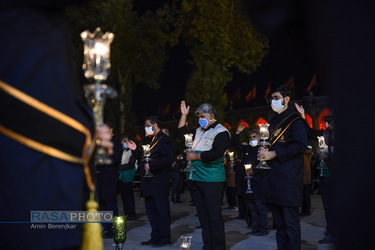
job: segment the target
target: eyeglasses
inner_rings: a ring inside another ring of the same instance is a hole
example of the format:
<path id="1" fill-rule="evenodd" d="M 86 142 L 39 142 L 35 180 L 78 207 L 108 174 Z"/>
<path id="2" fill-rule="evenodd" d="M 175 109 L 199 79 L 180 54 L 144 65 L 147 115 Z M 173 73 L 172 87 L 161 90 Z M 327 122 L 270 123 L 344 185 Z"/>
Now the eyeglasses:
<path id="1" fill-rule="evenodd" d="M 270 97 L 269 99 L 270 103 L 272 100 L 276 100 L 276 101 L 284 98 L 281 96 L 272 96 L 274 97 Z"/>

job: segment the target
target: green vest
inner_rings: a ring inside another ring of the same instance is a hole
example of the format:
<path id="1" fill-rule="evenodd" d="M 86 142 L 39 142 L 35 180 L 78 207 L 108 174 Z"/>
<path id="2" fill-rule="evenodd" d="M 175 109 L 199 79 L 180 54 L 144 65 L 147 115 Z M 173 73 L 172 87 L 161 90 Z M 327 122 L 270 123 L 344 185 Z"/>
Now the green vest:
<path id="1" fill-rule="evenodd" d="M 119 179 L 123 182 L 133 182 L 134 180 L 135 171 L 135 167 L 131 169 L 128 169 L 120 171 L 120 175 Z"/>
<path id="2" fill-rule="evenodd" d="M 203 182 L 223 182 L 226 180 L 225 179 L 224 157 L 224 156 L 208 163 L 204 163 L 201 161 L 192 161 L 192 164 L 195 169 L 195 171 L 193 172 L 191 180 Z M 194 151 L 198 153 L 204 152 L 202 151 Z M 187 177 L 189 177 L 190 173 L 187 173 Z"/>

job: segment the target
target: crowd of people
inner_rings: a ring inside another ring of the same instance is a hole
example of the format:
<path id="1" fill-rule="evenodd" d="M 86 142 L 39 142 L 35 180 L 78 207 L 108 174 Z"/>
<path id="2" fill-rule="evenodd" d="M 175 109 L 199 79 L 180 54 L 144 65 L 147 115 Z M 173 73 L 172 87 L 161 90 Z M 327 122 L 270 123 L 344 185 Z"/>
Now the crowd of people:
<path id="1" fill-rule="evenodd" d="M 182 202 L 180 196 L 186 184 L 188 187 L 192 202 L 196 209 L 202 231 L 203 249 L 226 249 L 224 222 L 222 214 L 223 200 L 226 196 L 228 207 L 223 209 L 238 209 L 237 219 L 243 220 L 251 230 L 247 235 L 262 236 L 269 234 L 268 213 L 272 212 L 273 228 L 277 229 L 276 238 L 278 249 L 301 249 L 301 241 L 300 216 L 309 216 L 311 212 L 311 186 L 315 165 L 311 163 L 314 154 L 314 159 L 324 159 L 328 168 L 320 171 L 319 181 L 327 222 L 327 230 L 325 236 L 319 243 L 333 243 L 332 215 L 329 183 L 330 171 L 330 163 L 333 153 L 334 126 L 332 116 L 326 116 L 327 131 L 314 130 L 306 124 L 303 107 L 297 104 L 289 106 L 291 99 L 291 91 L 284 84 L 273 91 L 270 98 L 271 106 L 276 115 L 269 122 L 269 139 L 267 144 L 261 143 L 261 133 L 258 128 L 249 131 L 246 142 L 241 140 L 241 133 L 246 129 L 245 124 L 240 124 L 233 135 L 217 121 L 216 109 L 210 104 L 204 103 L 195 112 L 200 127 L 188 129 L 186 120 L 191 108 L 181 101 L 181 117 L 179 121 L 176 136 L 184 140 L 184 135 L 189 134 L 193 136 L 192 151 L 180 152 L 173 158 L 172 140 L 169 131 L 160 127 L 160 121 L 157 116 L 146 117 L 144 125 L 145 138 L 142 144 L 150 146 L 147 150 L 125 136 L 122 141 L 122 151 L 119 147 L 114 146 L 113 163 L 115 171 L 108 170 L 112 167 L 106 165 L 107 173 L 103 172 L 102 166 L 97 166 L 98 180 L 98 195 L 100 208 L 113 211 L 116 216 L 119 212 L 113 205 L 116 198 L 116 187 L 121 195 L 124 213 L 129 221 L 137 219 L 132 185 L 137 168 L 140 176 L 140 196 L 144 198 L 146 212 L 152 231 L 149 239 L 140 243 L 142 245 L 165 246 L 171 244 L 170 219 L 170 204 Z M 312 146 L 307 144 L 321 135 L 325 137 L 326 150 L 313 154 Z M 103 237 L 112 237 L 111 227 L 107 223 L 103 230 Z M 249 170 L 244 167 L 251 163 Z M 265 161 L 270 168 L 264 167 Z M 187 162 L 191 162 L 189 169 Z"/>

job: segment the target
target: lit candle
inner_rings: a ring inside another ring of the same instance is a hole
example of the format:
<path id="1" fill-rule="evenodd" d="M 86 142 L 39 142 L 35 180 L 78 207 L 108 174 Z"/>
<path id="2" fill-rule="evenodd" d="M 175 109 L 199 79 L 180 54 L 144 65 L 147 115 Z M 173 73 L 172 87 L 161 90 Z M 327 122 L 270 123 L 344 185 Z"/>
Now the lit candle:
<path id="1" fill-rule="evenodd" d="M 234 159 L 234 152 L 228 152 L 229 157 L 232 162 Z"/>
<path id="2" fill-rule="evenodd" d="M 114 216 L 113 219 L 113 231 L 114 241 L 116 244 L 123 243 L 126 241 L 126 232 L 125 228 L 126 220 L 126 216 Z"/>
<path id="3" fill-rule="evenodd" d="M 192 147 L 193 143 L 193 134 L 184 134 L 185 140 L 185 146 L 190 147 L 188 148 Z"/>
<path id="4" fill-rule="evenodd" d="M 252 168 L 252 164 L 244 164 L 245 168 L 246 171 L 250 170 Z"/>

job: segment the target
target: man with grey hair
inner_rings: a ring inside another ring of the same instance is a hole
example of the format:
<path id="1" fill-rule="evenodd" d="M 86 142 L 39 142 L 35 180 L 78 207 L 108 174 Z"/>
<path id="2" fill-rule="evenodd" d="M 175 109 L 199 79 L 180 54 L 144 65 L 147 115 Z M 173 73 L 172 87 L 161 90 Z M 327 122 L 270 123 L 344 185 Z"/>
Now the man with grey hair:
<path id="1" fill-rule="evenodd" d="M 185 101 L 181 101 L 181 116 L 178 127 L 178 134 L 182 136 L 191 133 L 194 135 L 193 152 L 187 152 L 186 156 L 192 163 L 195 170 L 192 175 L 191 180 L 191 193 L 193 201 L 196 206 L 197 212 L 202 228 L 203 249 L 226 249 L 224 224 L 221 207 L 223 190 L 225 179 L 224 154 L 230 144 L 230 133 L 225 127 L 218 123 L 216 111 L 212 105 L 207 103 L 203 104 L 197 109 L 195 113 L 199 119 L 199 125 L 201 126 L 194 130 L 188 131 L 186 126 L 187 116 L 189 112 L 190 106 L 186 107 Z"/>

